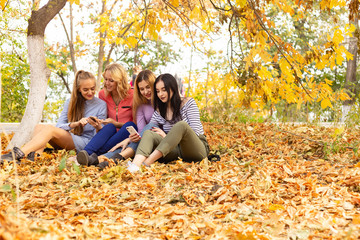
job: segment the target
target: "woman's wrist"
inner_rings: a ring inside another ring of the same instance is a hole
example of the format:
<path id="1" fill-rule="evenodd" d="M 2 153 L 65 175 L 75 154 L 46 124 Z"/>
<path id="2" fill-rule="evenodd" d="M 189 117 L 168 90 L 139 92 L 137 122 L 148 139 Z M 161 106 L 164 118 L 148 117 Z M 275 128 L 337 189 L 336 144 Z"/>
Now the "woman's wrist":
<path id="1" fill-rule="evenodd" d="M 76 122 L 70 122 L 69 125 L 70 128 L 75 128 L 76 126 Z"/>

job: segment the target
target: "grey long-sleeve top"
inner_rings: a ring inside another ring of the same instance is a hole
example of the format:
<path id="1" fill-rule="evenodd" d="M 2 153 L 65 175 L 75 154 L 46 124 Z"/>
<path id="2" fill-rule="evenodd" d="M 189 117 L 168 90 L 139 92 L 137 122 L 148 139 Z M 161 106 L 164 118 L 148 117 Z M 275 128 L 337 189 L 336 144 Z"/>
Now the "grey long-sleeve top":
<path id="1" fill-rule="evenodd" d="M 100 119 L 106 119 L 107 115 L 107 110 L 106 103 L 102 100 L 96 97 L 85 102 L 85 110 L 84 117 L 94 116 Z M 86 124 L 83 131 L 82 135 L 76 135 L 70 132 L 75 146 L 77 151 L 82 151 L 91 139 L 96 133 L 96 129 L 92 126 L 90 124 Z M 67 115 L 69 106 L 70 99 L 66 99 L 63 110 L 57 122 L 56 126 L 67 131 L 71 130 Z"/>

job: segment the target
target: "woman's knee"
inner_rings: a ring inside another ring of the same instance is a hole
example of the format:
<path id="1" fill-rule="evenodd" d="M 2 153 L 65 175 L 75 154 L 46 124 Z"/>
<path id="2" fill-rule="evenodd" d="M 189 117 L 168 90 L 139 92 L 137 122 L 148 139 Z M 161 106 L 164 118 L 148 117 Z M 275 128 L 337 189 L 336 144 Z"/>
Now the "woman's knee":
<path id="1" fill-rule="evenodd" d="M 45 131 L 51 128 L 51 127 L 55 127 L 53 125 L 47 124 L 37 124 L 34 129 L 35 134 L 36 132 L 40 132 L 45 130 Z"/>
<path id="2" fill-rule="evenodd" d="M 101 129 L 104 129 L 110 131 L 116 131 L 116 128 L 114 124 L 110 123 L 108 124 L 107 124 Z"/>
<path id="3" fill-rule="evenodd" d="M 190 126 L 184 121 L 180 121 L 176 123 L 172 128 L 173 129 L 184 130 L 190 128 Z"/>

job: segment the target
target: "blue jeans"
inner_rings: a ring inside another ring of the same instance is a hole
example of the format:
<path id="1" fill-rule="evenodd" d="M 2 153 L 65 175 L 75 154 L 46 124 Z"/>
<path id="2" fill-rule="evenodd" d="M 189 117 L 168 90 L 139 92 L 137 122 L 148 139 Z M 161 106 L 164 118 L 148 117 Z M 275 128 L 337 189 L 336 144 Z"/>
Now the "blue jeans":
<path id="1" fill-rule="evenodd" d="M 146 125 L 140 133 L 140 136 L 143 136 L 143 134 L 146 130 L 150 130 L 153 127 L 158 127 L 157 125 L 153 123 L 150 123 Z M 103 155 L 106 156 L 107 158 L 111 158 L 114 154 L 118 153 L 120 154 L 122 150 L 122 148 L 119 148 L 112 152 L 108 152 L 105 154 Z M 126 146 L 132 148 L 136 153 L 136 150 L 140 142 L 140 141 L 138 142 L 130 142 L 128 146 Z"/>
<path id="2" fill-rule="evenodd" d="M 112 124 L 108 124 L 103 127 L 91 140 L 84 148 L 88 153 L 90 156 L 92 153 L 96 153 L 97 155 L 101 155 L 107 152 L 118 143 L 129 137 L 129 133 L 126 129 L 127 126 L 133 126 L 137 130 L 137 126 L 132 122 L 127 122 L 118 130 L 120 131 L 116 131 L 116 127 Z"/>

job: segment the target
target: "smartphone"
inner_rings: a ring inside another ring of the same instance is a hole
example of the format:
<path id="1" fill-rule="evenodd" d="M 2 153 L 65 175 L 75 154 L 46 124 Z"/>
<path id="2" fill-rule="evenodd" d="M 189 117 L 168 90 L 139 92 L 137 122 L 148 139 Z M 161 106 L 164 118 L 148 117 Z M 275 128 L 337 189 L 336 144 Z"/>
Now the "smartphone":
<path id="1" fill-rule="evenodd" d="M 95 117 L 94 116 L 90 116 L 89 118 L 94 121 L 96 122 L 97 121 Z"/>
<path id="2" fill-rule="evenodd" d="M 127 131 L 131 134 L 134 134 L 135 133 L 139 135 L 135 128 L 132 126 L 128 126 L 126 127 Z"/>

